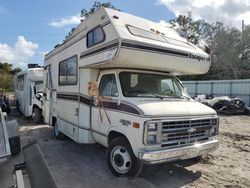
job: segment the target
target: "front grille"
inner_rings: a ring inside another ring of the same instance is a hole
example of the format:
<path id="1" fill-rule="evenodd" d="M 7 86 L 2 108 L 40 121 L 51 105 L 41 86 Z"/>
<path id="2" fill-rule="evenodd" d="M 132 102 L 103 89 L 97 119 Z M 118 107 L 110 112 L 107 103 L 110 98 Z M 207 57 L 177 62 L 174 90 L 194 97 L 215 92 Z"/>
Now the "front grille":
<path id="1" fill-rule="evenodd" d="M 215 124 L 214 123 L 214 119 L 199 119 L 197 120 L 190 120 L 170 121 L 163 121 L 162 123 L 161 142 L 161 146 L 164 147 L 180 147 L 185 145 L 189 145 L 198 142 L 200 142 L 208 140 L 210 136 L 210 131 Z"/>

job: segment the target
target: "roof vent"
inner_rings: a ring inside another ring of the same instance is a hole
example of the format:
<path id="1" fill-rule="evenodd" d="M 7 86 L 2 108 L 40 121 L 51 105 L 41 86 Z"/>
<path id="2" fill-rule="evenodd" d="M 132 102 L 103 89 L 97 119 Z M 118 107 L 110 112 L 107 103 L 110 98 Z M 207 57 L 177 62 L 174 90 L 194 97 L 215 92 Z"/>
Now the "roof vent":
<path id="1" fill-rule="evenodd" d="M 114 14 L 112 18 L 117 19 L 119 19 L 119 17 L 115 15 Z"/>
<path id="2" fill-rule="evenodd" d="M 28 69 L 33 68 L 40 68 L 41 66 L 37 64 L 28 64 Z"/>

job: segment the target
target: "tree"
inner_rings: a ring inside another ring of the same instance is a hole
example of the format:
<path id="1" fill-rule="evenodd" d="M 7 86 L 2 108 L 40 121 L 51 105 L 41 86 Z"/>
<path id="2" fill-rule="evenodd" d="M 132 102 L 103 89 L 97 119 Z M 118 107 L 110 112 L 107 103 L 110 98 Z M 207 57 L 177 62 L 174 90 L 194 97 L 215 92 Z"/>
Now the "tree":
<path id="1" fill-rule="evenodd" d="M 1 63 L 0 61 L 0 72 L 5 73 L 3 72 L 7 73 L 5 72 L 10 73 L 12 70 L 12 64 L 9 64 L 5 62 L 6 63 Z"/>
<path id="2" fill-rule="evenodd" d="M 250 25 L 248 25 L 244 30 L 241 36 L 241 53 L 239 57 L 240 58 L 241 66 L 242 64 L 240 71 L 240 78 L 250 78 Z"/>
<path id="3" fill-rule="evenodd" d="M 120 10 L 119 11 L 121 10 L 115 8 L 110 2 L 106 2 L 104 3 L 97 1 L 95 1 L 91 8 L 88 10 L 87 11 L 84 7 L 81 11 L 81 17 L 87 18 L 89 16 L 93 13 L 98 9 L 101 7 L 111 8 L 116 10 Z"/>
<path id="4" fill-rule="evenodd" d="M 214 35 L 219 28 L 221 28 L 222 24 L 221 22 L 217 22 L 214 24 L 209 23 L 204 20 L 200 20 L 194 21 L 191 16 L 191 14 L 190 12 L 187 16 L 185 15 L 179 15 L 177 18 L 170 20 L 170 23 L 175 30 L 183 37 L 187 39 L 189 41 L 194 44 L 198 44 L 201 42 L 206 42 L 206 44 L 210 45 L 211 43 L 211 41 L 214 36 Z"/>
<path id="5" fill-rule="evenodd" d="M 13 65 L 5 62 L 5 63 L 0 62 L 0 89 L 2 89 L 6 91 L 13 91 L 13 78 L 15 73 L 20 71 L 23 69 L 17 68 L 13 69 Z"/>

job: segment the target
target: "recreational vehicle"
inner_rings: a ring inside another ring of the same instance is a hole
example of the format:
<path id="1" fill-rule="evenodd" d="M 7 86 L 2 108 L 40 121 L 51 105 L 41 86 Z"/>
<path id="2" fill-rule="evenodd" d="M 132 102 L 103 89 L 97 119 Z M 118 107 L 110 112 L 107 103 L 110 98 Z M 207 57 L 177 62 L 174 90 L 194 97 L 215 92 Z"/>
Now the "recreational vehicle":
<path id="1" fill-rule="evenodd" d="M 45 91 L 44 112 L 45 120 L 54 127 L 54 133 L 57 139 L 62 139 L 66 136 L 79 143 L 91 144 L 98 143 L 107 147 L 106 161 L 111 171 L 115 176 L 126 175 L 135 176 L 139 174 L 144 164 L 151 164 L 195 158 L 212 151 L 218 147 L 218 117 L 214 110 L 190 98 L 181 82 L 175 75 L 200 74 L 206 73 L 210 67 L 210 55 L 181 37 L 172 29 L 142 18 L 111 9 L 107 9 L 102 7 L 80 23 L 65 40 L 45 56 Z"/>
<path id="2" fill-rule="evenodd" d="M 14 81 L 14 85 L 15 99 L 16 105 L 19 111 L 24 114 L 24 116 L 28 117 L 32 117 L 35 123 L 39 123 L 43 120 L 42 113 L 42 99 L 43 99 L 42 95 L 44 88 L 43 81 L 44 73 L 44 69 L 40 67 L 38 68 L 30 68 L 26 70 L 20 72 L 15 75 Z"/>

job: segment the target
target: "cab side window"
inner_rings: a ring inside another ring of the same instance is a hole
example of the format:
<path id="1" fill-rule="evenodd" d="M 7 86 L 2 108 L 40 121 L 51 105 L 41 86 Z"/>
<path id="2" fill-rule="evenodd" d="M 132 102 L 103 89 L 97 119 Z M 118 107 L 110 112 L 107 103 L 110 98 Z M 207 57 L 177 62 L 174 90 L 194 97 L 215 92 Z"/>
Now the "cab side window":
<path id="1" fill-rule="evenodd" d="M 114 74 L 107 74 L 102 76 L 99 88 L 99 92 L 100 96 L 107 96 L 118 97 L 118 90 L 116 81 L 115 76 Z"/>

